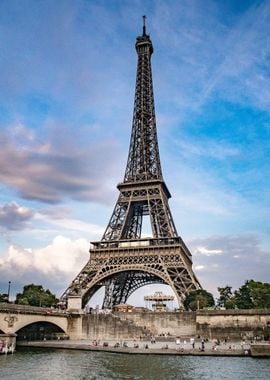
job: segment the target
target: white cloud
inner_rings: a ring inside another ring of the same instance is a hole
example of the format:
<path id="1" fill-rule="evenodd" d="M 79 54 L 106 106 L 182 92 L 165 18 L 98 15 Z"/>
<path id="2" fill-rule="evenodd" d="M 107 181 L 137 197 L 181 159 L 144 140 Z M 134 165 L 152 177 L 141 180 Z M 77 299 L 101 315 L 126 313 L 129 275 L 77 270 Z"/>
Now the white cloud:
<path id="1" fill-rule="evenodd" d="M 211 138 L 203 139 L 199 140 L 193 135 L 192 140 L 182 136 L 177 140 L 173 140 L 171 137 L 171 142 L 175 145 L 181 156 L 190 160 L 194 161 L 199 158 L 205 157 L 209 159 L 213 158 L 217 160 L 224 160 L 232 157 L 239 156 L 241 152 L 239 147 L 232 145 L 234 144 L 229 145 L 226 141 L 211 141 Z"/>
<path id="2" fill-rule="evenodd" d="M 88 223 L 80 220 L 69 218 L 61 217 L 63 218 L 53 218 L 49 215 L 45 215 L 41 213 L 36 213 L 34 217 L 36 221 L 43 222 L 50 224 L 52 226 L 57 227 L 58 231 L 64 230 L 70 232 L 75 231 L 79 232 L 84 235 L 87 234 L 92 237 L 96 238 L 101 235 L 102 235 L 104 231 L 104 227 L 99 226 L 95 224 Z"/>
<path id="3" fill-rule="evenodd" d="M 115 174 L 115 169 L 118 165 L 118 161 L 114 159 L 118 144 L 114 138 L 104 138 L 97 141 L 80 144 L 73 144 L 77 138 L 76 133 L 71 130 L 67 133 L 67 126 L 60 123 L 49 127 L 50 135 L 45 137 L 41 143 L 36 138 L 24 139 L 28 132 L 26 126 L 18 128 L 24 137 L 18 141 L 15 135 L 11 136 L 8 131 L 13 130 L 13 125 L 9 125 L 8 128 L 4 129 L 0 138 L 1 142 L 0 161 L 0 182 L 9 188 L 14 190 L 24 199 L 41 201 L 47 203 L 59 203 L 66 198 L 76 199 L 82 201 L 97 201 L 106 203 L 108 199 L 108 189 L 111 179 Z M 83 132 L 89 134 L 89 130 Z M 61 141 L 58 140 L 61 134 Z"/>
<path id="4" fill-rule="evenodd" d="M 205 267 L 204 265 L 197 265 L 193 268 L 197 271 L 200 271 L 206 268 Z"/>
<path id="5" fill-rule="evenodd" d="M 7 230 L 9 229 L 12 230 L 20 230 L 26 228 L 30 220 L 33 218 L 34 214 L 33 210 L 30 209 L 26 207 L 22 206 L 15 202 L 11 202 L 0 207 L 0 226 Z"/>
<path id="6" fill-rule="evenodd" d="M 207 256 L 219 255 L 223 253 L 224 252 L 220 249 L 208 249 L 205 247 L 200 246 L 195 249 L 194 254 L 199 254 Z"/>
<path id="7" fill-rule="evenodd" d="M 15 246 L 10 246 L 5 256 L 0 259 L 0 272 L 1 284 L 11 280 L 13 284 L 27 284 L 27 283 L 43 281 L 47 284 L 54 290 L 62 286 L 63 290 L 83 267 L 89 258 L 89 242 L 84 239 L 78 239 L 73 241 L 66 237 L 58 235 L 54 238 L 52 243 L 42 248 L 26 248 Z"/>
<path id="8" fill-rule="evenodd" d="M 236 289 L 243 285 L 246 280 L 253 279 L 257 281 L 269 282 L 270 252 L 269 247 L 265 249 L 260 236 L 253 234 L 243 234 L 239 235 L 228 235 L 210 236 L 207 238 L 195 239 L 187 243 L 193 255 L 194 271 L 199 271 L 198 278 L 204 288 L 216 294 L 217 286 L 222 286 L 229 285 Z M 203 266 L 203 270 L 199 269 Z"/>

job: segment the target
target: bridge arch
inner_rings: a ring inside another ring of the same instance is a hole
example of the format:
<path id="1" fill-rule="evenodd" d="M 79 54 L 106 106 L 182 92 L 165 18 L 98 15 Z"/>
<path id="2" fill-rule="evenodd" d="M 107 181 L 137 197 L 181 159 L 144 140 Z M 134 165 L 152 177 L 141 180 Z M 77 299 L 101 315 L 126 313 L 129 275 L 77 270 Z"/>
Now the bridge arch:
<path id="1" fill-rule="evenodd" d="M 63 328 L 55 323 L 46 321 L 39 320 L 41 321 L 37 321 L 30 323 L 26 324 L 22 327 L 16 331 L 17 336 L 17 340 L 44 340 L 59 339 L 63 339 L 67 337 L 66 333 Z"/>
<path id="2" fill-rule="evenodd" d="M 13 332 L 18 333 L 18 331 L 22 329 L 27 327 L 29 325 L 35 324 L 50 323 L 51 325 L 55 325 L 58 329 L 66 333 L 67 331 L 67 322 L 66 318 L 56 316 L 52 315 L 44 315 L 18 314 L 15 320 L 13 331 Z"/>

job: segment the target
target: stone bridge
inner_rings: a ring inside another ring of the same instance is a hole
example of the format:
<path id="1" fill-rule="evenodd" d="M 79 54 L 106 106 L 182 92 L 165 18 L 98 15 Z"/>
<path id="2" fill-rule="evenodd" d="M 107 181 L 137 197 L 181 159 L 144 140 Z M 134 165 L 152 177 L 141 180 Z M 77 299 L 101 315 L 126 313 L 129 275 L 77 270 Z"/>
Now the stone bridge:
<path id="1" fill-rule="evenodd" d="M 50 331 L 61 336 L 67 335 L 72 339 L 76 339 L 81 336 L 81 318 L 80 314 L 76 313 L 73 314 L 69 312 L 56 309 L 19 305 L 4 303 L 0 303 L 0 334 L 19 334 L 28 328 L 29 329 L 33 326 L 39 326 L 40 331 L 50 327 Z"/>

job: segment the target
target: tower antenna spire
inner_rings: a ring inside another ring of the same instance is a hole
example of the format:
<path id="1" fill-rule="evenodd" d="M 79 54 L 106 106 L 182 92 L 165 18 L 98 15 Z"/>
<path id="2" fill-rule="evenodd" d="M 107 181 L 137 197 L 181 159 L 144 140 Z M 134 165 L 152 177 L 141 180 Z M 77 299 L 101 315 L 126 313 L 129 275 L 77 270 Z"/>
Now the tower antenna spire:
<path id="1" fill-rule="evenodd" d="M 146 16 L 144 15 L 142 16 L 143 20 L 143 36 L 147 35 L 146 34 Z"/>

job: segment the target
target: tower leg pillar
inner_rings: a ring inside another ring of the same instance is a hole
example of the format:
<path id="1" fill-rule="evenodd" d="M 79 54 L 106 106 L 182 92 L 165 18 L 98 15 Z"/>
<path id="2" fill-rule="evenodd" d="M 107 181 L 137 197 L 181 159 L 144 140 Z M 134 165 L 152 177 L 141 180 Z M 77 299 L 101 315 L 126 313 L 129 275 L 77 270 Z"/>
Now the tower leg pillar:
<path id="1" fill-rule="evenodd" d="M 80 296 L 71 296 L 71 294 L 68 298 L 67 305 L 67 310 L 70 311 L 76 312 L 80 313 L 82 310 L 82 297 Z"/>

